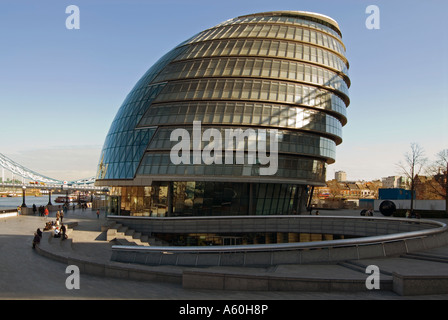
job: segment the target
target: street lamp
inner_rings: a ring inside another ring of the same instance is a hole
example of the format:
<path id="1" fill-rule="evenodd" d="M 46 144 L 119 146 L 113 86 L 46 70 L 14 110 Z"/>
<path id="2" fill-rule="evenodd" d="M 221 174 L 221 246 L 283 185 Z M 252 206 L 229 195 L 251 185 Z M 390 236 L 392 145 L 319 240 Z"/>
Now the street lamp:
<path id="1" fill-rule="evenodd" d="M 52 206 L 51 197 L 52 193 L 52 189 L 50 189 L 52 188 L 48 189 L 48 193 L 49 197 L 48 204 L 46 205 L 51 206 Z"/>
<path id="2" fill-rule="evenodd" d="M 26 186 L 22 186 L 23 202 L 21 206 L 22 207 L 27 207 L 25 203 L 25 196 L 26 190 Z"/>

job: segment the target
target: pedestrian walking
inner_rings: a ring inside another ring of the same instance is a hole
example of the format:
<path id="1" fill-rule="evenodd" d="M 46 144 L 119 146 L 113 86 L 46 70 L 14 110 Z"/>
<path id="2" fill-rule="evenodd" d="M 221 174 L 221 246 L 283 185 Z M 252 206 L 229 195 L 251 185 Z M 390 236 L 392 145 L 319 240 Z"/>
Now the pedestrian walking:
<path id="1" fill-rule="evenodd" d="M 62 240 L 65 240 L 67 237 L 66 232 L 66 228 L 64 224 L 62 224 L 61 227 L 62 236 Z"/>
<path id="2" fill-rule="evenodd" d="M 47 219 L 47 216 L 48 218 L 49 212 L 48 207 L 45 207 L 44 212 L 45 219 Z"/>
<path id="3" fill-rule="evenodd" d="M 100 214 L 100 210 L 98 208 L 96 213 L 97 215 L 97 219 L 99 219 Z"/>
<path id="4" fill-rule="evenodd" d="M 63 221 L 63 219 L 64 215 L 63 210 L 60 214 L 60 218 L 61 224 Z"/>
<path id="5" fill-rule="evenodd" d="M 34 234 L 33 244 L 32 245 L 33 249 L 35 249 L 36 245 L 40 243 L 40 237 L 37 233 L 36 231 Z"/>
<path id="6" fill-rule="evenodd" d="M 37 211 L 37 208 L 35 204 L 33 204 L 33 214 L 35 215 Z"/>

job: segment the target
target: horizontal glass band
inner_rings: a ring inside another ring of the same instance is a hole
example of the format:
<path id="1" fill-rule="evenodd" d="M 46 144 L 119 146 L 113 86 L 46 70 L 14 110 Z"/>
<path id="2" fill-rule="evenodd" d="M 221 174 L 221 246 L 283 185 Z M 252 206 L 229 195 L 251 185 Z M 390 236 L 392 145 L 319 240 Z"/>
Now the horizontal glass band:
<path id="1" fill-rule="evenodd" d="M 291 153 L 301 155 L 313 156 L 321 158 L 328 158 L 328 162 L 333 163 L 335 159 L 335 154 L 336 144 L 333 140 L 320 136 L 302 132 L 295 132 L 287 130 L 277 130 L 277 132 L 271 129 L 266 129 L 266 149 L 271 151 L 269 138 L 271 134 L 276 134 L 278 141 L 278 153 Z M 150 143 L 147 150 L 171 150 L 179 141 L 171 141 L 171 133 L 180 127 L 176 127 L 164 128 L 162 127 L 158 129 Z M 216 129 L 221 133 L 222 141 L 221 150 L 226 149 L 225 132 L 226 129 L 234 130 L 239 128 L 246 134 L 248 129 L 253 129 L 256 135 L 260 128 L 246 127 L 213 127 L 201 125 L 201 138 L 204 131 L 211 128 Z M 193 134 L 192 127 L 182 127 L 189 133 L 190 139 L 190 150 L 193 150 Z M 245 137 L 243 149 L 248 152 L 248 143 L 258 144 L 256 141 L 250 141 Z M 211 142 L 206 139 L 200 142 L 201 151 Z M 230 147 L 237 147 L 232 144 Z"/>
<path id="2" fill-rule="evenodd" d="M 324 47 L 336 52 L 345 58 L 345 49 L 341 42 L 337 40 L 332 36 L 320 31 L 306 28 L 299 26 L 283 25 L 285 26 L 278 25 L 258 23 L 260 24 L 246 24 L 224 25 L 214 28 L 208 29 L 200 33 L 191 39 L 189 43 L 221 39 L 238 38 L 271 38 L 279 40 L 288 40 L 308 43 Z"/>
<path id="3" fill-rule="evenodd" d="M 284 41 L 269 39 L 224 39 L 190 44 L 184 48 L 186 48 L 184 52 L 180 53 L 174 61 L 180 60 L 220 56 L 234 56 L 238 57 L 243 56 L 282 58 L 318 64 L 338 71 L 348 76 L 348 67 L 344 60 L 332 51 L 298 42 Z"/>
<path id="4" fill-rule="evenodd" d="M 163 81 L 176 80 L 188 78 L 221 77 L 239 77 L 262 78 L 270 78 L 276 80 L 284 80 L 296 82 L 303 82 L 331 88 L 338 91 L 348 98 L 348 87 L 345 81 L 336 73 L 325 68 L 295 61 L 265 58 L 250 58 L 246 57 L 238 58 L 225 57 L 223 58 L 211 58 L 179 61 L 169 64 L 159 75 L 155 81 Z"/>
<path id="5" fill-rule="evenodd" d="M 265 166 L 258 164 L 248 165 L 250 164 L 213 164 L 209 165 L 201 164 L 180 164 L 176 165 L 171 162 L 169 153 L 164 153 L 146 152 L 144 157 L 137 171 L 137 175 L 176 175 L 184 177 L 190 176 L 198 178 L 198 176 L 233 176 L 241 181 L 243 176 L 260 177 L 260 168 Z M 325 182 L 325 161 L 303 157 L 283 155 L 278 155 L 278 168 L 276 173 L 271 177 L 306 180 L 313 182 Z"/>
<path id="6" fill-rule="evenodd" d="M 339 97 L 327 90 L 305 85 L 269 80 L 238 79 L 232 78 L 227 79 L 210 78 L 198 80 L 189 80 L 173 82 L 168 83 L 154 101 L 156 103 L 182 101 L 215 100 L 232 100 L 252 102 L 269 102 L 282 104 L 282 103 L 319 109 L 333 110 L 339 113 L 344 114 L 342 110 L 346 105 Z"/>
<path id="7" fill-rule="evenodd" d="M 246 23 L 252 23 L 275 24 L 280 24 L 301 26 L 315 29 L 332 35 L 336 38 L 341 38 L 340 34 L 331 28 L 321 23 L 313 21 L 302 19 L 298 17 L 274 16 L 246 16 L 228 20 L 216 26 L 216 27 Z"/>
<path id="8" fill-rule="evenodd" d="M 287 128 L 290 124 L 295 127 L 295 113 L 292 109 L 304 110 L 301 106 L 284 104 L 264 103 L 257 103 L 242 101 L 238 102 L 230 101 L 187 101 L 185 102 L 178 102 L 156 103 L 152 104 L 140 121 L 138 127 L 158 126 L 159 124 L 168 123 L 178 124 L 183 123 L 191 123 L 195 120 L 210 123 L 242 124 L 251 125 L 260 125 L 264 124 L 268 126 L 277 125 Z M 330 100 L 323 102 L 318 102 L 312 109 L 322 110 L 340 120 L 343 125 L 346 123 L 346 109 L 344 104 L 341 105 Z M 221 114 L 226 113 L 226 117 L 216 116 Z M 272 117 L 272 120 L 266 117 Z M 279 120 L 275 119 L 280 116 Z M 262 114 L 265 118 L 261 118 Z"/>
<path id="9" fill-rule="evenodd" d="M 326 134 L 334 135 L 341 138 L 342 134 L 342 125 L 340 121 L 334 117 L 319 111 L 298 107 L 263 104 L 254 104 L 226 103 L 215 104 L 212 102 L 207 103 L 195 104 L 175 104 L 177 103 L 158 105 L 154 103 L 142 119 L 139 126 L 143 128 L 146 127 L 168 125 L 175 126 L 190 125 L 195 121 L 200 121 L 201 123 L 218 126 L 223 125 L 236 125 L 266 127 L 276 127 L 280 129 L 296 129 L 316 132 Z"/>

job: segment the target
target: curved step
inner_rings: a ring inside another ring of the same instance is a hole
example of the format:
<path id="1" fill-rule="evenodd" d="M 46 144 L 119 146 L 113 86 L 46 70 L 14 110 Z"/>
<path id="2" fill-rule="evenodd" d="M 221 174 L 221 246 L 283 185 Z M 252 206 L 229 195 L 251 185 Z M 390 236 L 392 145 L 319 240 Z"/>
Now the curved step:
<path id="1" fill-rule="evenodd" d="M 149 246 L 148 237 L 143 235 L 139 232 L 137 232 L 129 227 L 118 224 L 112 224 L 108 226 L 103 226 L 103 228 L 108 228 L 106 233 L 106 237 L 107 241 L 112 241 L 117 240 L 120 244 L 125 243 L 128 245 Z"/>

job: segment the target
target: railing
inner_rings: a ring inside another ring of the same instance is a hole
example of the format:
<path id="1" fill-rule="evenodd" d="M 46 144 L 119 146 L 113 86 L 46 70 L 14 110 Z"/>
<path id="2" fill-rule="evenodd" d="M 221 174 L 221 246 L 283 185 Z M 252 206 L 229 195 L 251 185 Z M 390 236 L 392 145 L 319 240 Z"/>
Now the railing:
<path id="1" fill-rule="evenodd" d="M 363 217 L 305 216 L 293 216 L 298 219 L 320 221 L 344 221 L 369 223 L 382 222 L 396 223 L 408 226 L 412 224 L 422 228 L 419 230 L 394 233 L 385 235 L 381 234 L 359 238 L 322 241 L 289 243 L 222 246 L 190 246 L 186 247 L 174 246 L 141 247 L 133 246 L 113 246 L 113 259 L 117 261 L 142 263 L 153 265 L 167 264 L 176 265 L 223 265 L 222 256 L 226 254 L 240 254 L 241 258 L 235 265 L 254 265 L 263 260 L 263 264 L 271 265 L 277 263 L 298 263 L 316 261 L 325 262 L 338 260 L 347 257 L 354 259 L 373 257 L 379 255 L 384 256 L 426 248 L 440 244 L 448 243 L 448 228 L 445 223 L 429 220 L 423 220 L 391 218 Z M 313 258 L 313 249 L 321 249 L 319 259 Z M 210 217 L 196 217 L 196 219 L 210 219 Z M 429 240 L 437 236 L 441 238 L 434 241 Z M 226 217 L 226 219 L 237 219 L 240 217 Z M 258 259 L 256 263 L 252 262 L 254 258 Z M 304 232 L 299 229 L 293 232 Z M 178 219 L 192 219 L 190 218 L 174 218 Z M 201 256 L 206 258 L 201 262 Z M 133 216 L 126 219 L 135 219 Z M 320 229 L 315 231 L 320 234 Z M 256 219 L 261 217 L 251 217 Z"/>
<path id="2" fill-rule="evenodd" d="M 61 183 L 59 184 L 47 184 L 43 185 L 27 183 L 10 183 L 6 182 L 4 183 L 0 182 L 0 188 L 10 188 L 23 189 L 23 187 L 25 187 L 31 189 L 59 189 L 70 190 L 74 189 L 79 190 L 104 190 L 105 188 L 106 187 L 101 187 L 95 186 L 92 184 L 81 184 L 65 185 Z"/>
<path id="3" fill-rule="evenodd" d="M 275 215 L 273 216 L 229 216 L 195 217 L 167 217 L 163 218 L 153 217 L 113 216 L 109 216 L 108 219 L 121 223 L 143 234 L 158 233 L 211 233 L 228 232 L 239 233 L 262 232 L 277 232 L 341 234 L 361 237 L 421 230 L 429 228 L 435 228 L 432 221 L 410 219 L 367 217 L 312 216 L 302 215 Z"/>
<path id="4" fill-rule="evenodd" d="M 29 180 L 42 182 L 47 184 L 58 185 L 64 184 L 64 181 L 47 177 L 25 167 L 16 162 L 11 159 L 0 153 L 0 167 L 9 171 L 20 176 L 25 179 L 29 179 Z M 80 179 L 69 182 L 70 184 L 78 186 L 79 185 L 94 184 L 95 180 L 95 177 L 89 177 L 87 178 Z M 4 172 L 2 172 L 2 181 L 4 181 Z"/>

